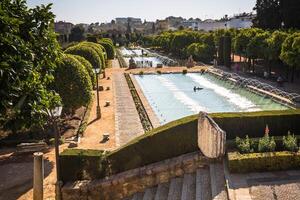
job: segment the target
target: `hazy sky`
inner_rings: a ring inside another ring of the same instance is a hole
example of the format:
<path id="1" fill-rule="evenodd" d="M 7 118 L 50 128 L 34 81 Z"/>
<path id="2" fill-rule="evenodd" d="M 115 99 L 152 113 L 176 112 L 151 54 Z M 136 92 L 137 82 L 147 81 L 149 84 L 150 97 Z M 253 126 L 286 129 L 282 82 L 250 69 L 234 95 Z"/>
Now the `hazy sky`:
<path id="1" fill-rule="evenodd" d="M 255 4 L 256 0 L 27 0 L 30 7 L 37 5 L 44 4 L 53 3 L 52 10 L 56 16 L 56 20 L 62 20 L 74 23 L 110 22 L 113 19 L 117 17 L 137 17 L 151 21 L 158 19 L 163 19 L 168 16 L 181 16 L 185 18 L 190 18 L 190 17 L 203 19 L 212 18 L 221 18 L 226 14 L 231 15 L 243 12 L 251 12 Z"/>

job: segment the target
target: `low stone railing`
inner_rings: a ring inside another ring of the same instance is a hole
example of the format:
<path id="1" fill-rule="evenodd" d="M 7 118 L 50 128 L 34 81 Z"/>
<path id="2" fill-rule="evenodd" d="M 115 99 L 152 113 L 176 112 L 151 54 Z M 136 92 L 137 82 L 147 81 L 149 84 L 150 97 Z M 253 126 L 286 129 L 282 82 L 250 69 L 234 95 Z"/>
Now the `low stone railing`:
<path id="1" fill-rule="evenodd" d="M 128 197 L 135 193 L 140 192 L 147 188 L 170 181 L 171 178 L 182 176 L 185 173 L 193 173 L 199 168 L 203 167 L 209 164 L 210 160 L 206 158 L 199 152 L 194 152 L 170 159 L 165 160 L 160 162 L 148 165 L 144 167 L 126 171 L 106 178 L 101 180 L 85 181 L 79 181 L 67 183 L 62 189 L 63 198 L 64 200 L 83 199 L 91 199 L 116 200 Z"/>
<path id="2" fill-rule="evenodd" d="M 226 134 L 207 113 L 203 112 L 199 112 L 198 123 L 198 146 L 203 154 L 207 157 L 210 158 L 218 158 L 224 156 L 225 152 L 226 138 Z"/>

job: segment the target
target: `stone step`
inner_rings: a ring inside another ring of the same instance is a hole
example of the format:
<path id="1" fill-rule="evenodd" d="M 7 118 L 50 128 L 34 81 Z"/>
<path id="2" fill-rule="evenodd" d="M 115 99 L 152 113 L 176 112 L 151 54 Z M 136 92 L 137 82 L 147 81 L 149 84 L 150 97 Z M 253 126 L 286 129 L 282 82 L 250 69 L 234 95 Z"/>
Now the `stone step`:
<path id="1" fill-rule="evenodd" d="M 181 200 L 195 200 L 196 192 L 196 175 L 195 173 L 191 173 L 189 174 L 185 174 L 183 178 L 182 191 L 181 196 Z"/>
<path id="2" fill-rule="evenodd" d="M 182 180 L 183 182 L 182 178 L 172 178 L 170 182 L 169 191 L 167 200 L 179 200 L 181 199 L 182 185 Z"/>
<path id="3" fill-rule="evenodd" d="M 132 200 L 143 200 L 144 193 L 143 192 L 139 192 L 139 193 L 134 194 L 132 198 Z"/>
<path id="4" fill-rule="evenodd" d="M 210 181 L 210 172 L 208 168 L 198 168 L 196 172 L 196 200 L 207 200 L 212 199 Z"/>
<path id="5" fill-rule="evenodd" d="M 146 189 L 142 200 L 154 200 L 156 191 L 158 189 L 155 187 L 151 187 L 153 188 L 148 188 Z"/>
<path id="6" fill-rule="evenodd" d="M 227 194 L 226 190 L 225 185 L 224 171 L 223 164 L 219 163 L 214 163 L 210 164 L 210 180 L 211 184 L 212 200 L 227 200 Z"/>
<path id="7" fill-rule="evenodd" d="M 155 197 L 155 200 L 166 200 L 168 196 L 169 188 L 169 182 L 167 183 L 163 183 L 158 185 Z"/>

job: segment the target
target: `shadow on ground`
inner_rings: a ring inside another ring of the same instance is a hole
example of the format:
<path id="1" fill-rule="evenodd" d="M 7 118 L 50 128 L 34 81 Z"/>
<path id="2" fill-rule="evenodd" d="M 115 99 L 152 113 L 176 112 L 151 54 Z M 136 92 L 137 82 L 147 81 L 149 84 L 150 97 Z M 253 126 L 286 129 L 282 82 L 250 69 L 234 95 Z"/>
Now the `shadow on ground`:
<path id="1" fill-rule="evenodd" d="M 30 190 L 33 186 L 33 156 L 30 152 L 30 154 L 13 154 L 8 157 L 0 159 L 0 181 L 1 179 L 0 186 L 0 200 L 13 200 L 17 199 L 24 194 Z M 46 159 L 44 161 L 44 176 L 45 178 L 50 174 L 54 167 L 54 163 Z"/>

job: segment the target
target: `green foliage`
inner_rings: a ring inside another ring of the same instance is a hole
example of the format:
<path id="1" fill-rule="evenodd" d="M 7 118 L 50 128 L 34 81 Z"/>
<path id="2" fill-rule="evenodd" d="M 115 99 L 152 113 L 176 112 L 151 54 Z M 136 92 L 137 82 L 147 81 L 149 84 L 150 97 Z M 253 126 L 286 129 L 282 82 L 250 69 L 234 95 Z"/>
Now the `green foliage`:
<path id="1" fill-rule="evenodd" d="M 245 138 L 246 139 L 242 139 L 238 137 L 236 137 L 235 143 L 236 141 L 236 145 L 240 153 L 250 153 L 254 151 L 252 147 L 251 149 L 251 142 L 247 134 Z"/>
<path id="2" fill-rule="evenodd" d="M 154 129 L 134 139 L 125 145 L 108 154 L 106 158 L 108 163 L 110 163 L 109 172 L 113 174 L 140 167 L 153 163 L 191 152 L 198 151 L 197 137 L 198 115 L 193 115 L 169 123 Z M 222 129 L 226 131 L 227 136 L 235 138 L 231 128 L 235 124 L 230 122 L 240 118 L 243 122 L 243 129 L 241 129 L 238 123 L 236 129 L 239 133 L 243 130 L 249 130 L 253 126 L 252 122 L 248 124 L 249 118 L 255 119 L 257 124 L 260 121 L 268 121 L 268 119 L 276 121 L 273 123 L 278 123 L 277 118 L 286 118 L 287 127 L 296 122 L 285 117 L 289 115 L 299 119 L 300 111 L 289 110 L 291 111 L 272 111 L 248 113 L 223 113 L 209 114 L 215 121 L 223 121 L 226 125 L 228 121 L 230 125 Z M 267 165 L 271 162 L 275 162 L 275 166 L 270 166 L 275 168 L 279 166 L 283 168 L 287 166 L 295 165 L 296 160 L 293 160 L 293 163 L 283 163 L 277 164 L 276 158 L 263 163 Z M 71 168 L 66 167 L 62 167 L 63 174 L 68 173 L 72 177 L 74 177 L 74 169 L 73 165 L 78 166 L 82 166 L 81 162 L 72 164 Z M 244 170 L 249 170 L 249 166 L 242 164 L 245 160 L 239 159 L 234 161 L 234 164 L 230 161 L 231 166 L 239 166 L 237 167 L 245 166 Z M 264 166 L 252 168 L 255 170 L 260 169 L 268 169 Z M 96 170 L 98 165 L 96 165 L 93 173 L 101 171 Z M 298 168 L 300 163 L 300 156 L 297 162 L 298 162 Z M 249 163 L 253 162 L 253 158 L 252 160 L 246 160 Z M 259 126 L 255 131 L 261 131 Z M 298 127 L 296 132 L 300 132 L 300 127 Z M 267 155 L 259 153 L 254 155 Z M 267 153 L 271 155 L 278 153 Z M 278 130 L 282 133 L 283 129 Z M 247 157 L 248 154 L 242 154 Z M 255 162 L 259 162 L 257 158 Z M 64 180 L 68 180 L 66 177 Z"/>
<path id="3" fill-rule="evenodd" d="M 104 55 L 105 49 L 99 44 L 91 42 L 82 42 L 78 45 L 83 46 L 85 46 L 93 48 L 97 53 L 101 60 L 101 65 L 103 69 L 104 69 L 106 65 L 105 63 L 106 59 Z"/>
<path id="4" fill-rule="evenodd" d="M 157 72 L 157 74 L 161 74 L 162 73 L 159 69 Z"/>
<path id="5" fill-rule="evenodd" d="M 256 10 L 257 14 L 256 18 L 254 20 L 254 26 L 259 27 L 265 29 L 278 29 L 282 27 L 290 29 L 292 28 L 295 29 L 299 29 L 300 27 L 300 17 L 299 19 L 300 11 L 300 1 L 296 0 L 257 0 L 256 5 L 254 9 Z"/>
<path id="6" fill-rule="evenodd" d="M 89 102 L 91 100 L 92 94 L 91 95 L 92 87 L 91 80 L 88 73 L 86 69 L 73 55 L 65 54 L 62 59 L 58 64 L 55 74 L 55 86 L 56 90 L 60 95 L 62 99 L 64 107 L 69 111 L 73 111 L 78 108 L 82 106 L 86 106 Z"/>
<path id="7" fill-rule="evenodd" d="M 286 150 L 291 151 L 298 151 L 299 149 L 297 143 L 297 139 L 294 134 L 292 136 L 290 133 L 289 131 L 287 136 L 283 136 L 283 145 Z"/>
<path id="8" fill-rule="evenodd" d="M 65 53 L 82 56 L 83 57 L 87 60 L 92 64 L 93 68 L 100 68 L 102 67 L 102 63 L 101 59 L 98 54 L 93 48 L 88 46 L 89 45 L 78 45 L 70 47 L 64 51 L 66 52 Z"/>
<path id="9" fill-rule="evenodd" d="M 192 55 L 196 60 L 200 60 L 206 62 L 208 62 L 212 60 L 214 55 L 214 49 L 206 44 L 198 43 L 193 43 L 187 47 L 187 53 L 188 55 Z"/>
<path id="10" fill-rule="evenodd" d="M 97 87 L 96 86 L 96 76 L 93 70 L 93 68 L 90 62 L 85 59 L 85 58 L 78 55 L 74 55 L 75 58 L 84 66 L 90 77 L 93 88 Z"/>
<path id="11" fill-rule="evenodd" d="M 281 152 L 263 153 L 259 153 L 241 154 L 237 152 L 229 152 L 228 155 L 228 168 L 231 173 L 247 173 L 252 172 L 273 171 L 293 169 L 299 169 L 300 165 L 300 153 L 288 152 Z"/>
<path id="12" fill-rule="evenodd" d="M 72 149 L 66 149 L 61 153 L 59 157 L 61 166 L 61 177 L 63 182 L 81 180 L 98 179 L 102 178 L 106 175 L 108 168 L 108 164 L 106 160 L 106 152 L 97 150 L 92 150 Z"/>
<path id="13" fill-rule="evenodd" d="M 283 43 L 280 57 L 285 63 L 292 67 L 296 66 L 298 67 L 300 62 L 300 58 L 299 54 L 300 50 L 300 33 L 298 32 L 295 33 L 290 35 L 289 35 Z"/>
<path id="14" fill-rule="evenodd" d="M 272 136 L 280 136 L 284 133 L 290 131 L 295 133 L 300 132 L 300 110 L 286 110 L 282 111 L 267 111 L 244 113 L 214 113 L 210 115 L 222 129 L 226 131 L 226 137 L 228 140 L 237 138 L 235 136 L 241 137 L 245 137 L 245 135 L 249 135 L 250 138 L 261 137 L 261 133 L 265 131 L 266 124 L 268 124 Z"/>
<path id="15" fill-rule="evenodd" d="M 114 59 L 115 51 L 115 49 L 112 41 L 108 38 L 103 38 L 99 41 L 99 45 L 100 43 L 105 49 L 107 54 L 107 58 L 110 59 Z"/>
<path id="16" fill-rule="evenodd" d="M 187 72 L 187 69 L 183 69 L 182 72 L 182 74 L 187 74 L 188 70 Z"/>
<path id="17" fill-rule="evenodd" d="M 85 38 L 85 31 L 83 27 L 84 26 L 78 25 L 74 26 L 71 30 L 71 32 L 69 37 L 69 41 L 72 42 L 79 42 L 84 40 Z"/>
<path id="18" fill-rule="evenodd" d="M 280 9 L 280 0 L 257 0 L 256 3 L 254 10 L 255 9 L 257 13 L 257 15 L 254 21 L 254 23 L 257 27 L 265 29 L 277 29 L 281 28 L 282 16 L 281 18 Z"/>
<path id="19" fill-rule="evenodd" d="M 267 52 L 268 56 L 267 56 L 269 60 L 279 60 L 281 51 L 282 45 L 288 35 L 286 32 L 278 31 L 276 31 L 271 34 L 271 36 L 265 41 L 267 42 L 268 50 Z"/>
<path id="20" fill-rule="evenodd" d="M 229 36 L 225 36 L 224 39 L 224 44 L 223 48 L 224 48 L 223 53 L 224 55 L 223 54 L 224 58 L 224 65 L 229 68 L 231 67 L 231 37 Z"/>
<path id="21" fill-rule="evenodd" d="M 198 150 L 197 137 L 197 121 L 193 115 L 192 117 L 188 117 L 169 123 L 165 125 L 152 130 L 136 138 L 120 148 L 108 154 L 108 159 L 112 166 L 112 172 L 116 173 L 135 168 L 140 167 L 152 163 L 161 161 L 170 158 Z"/>
<path id="22" fill-rule="evenodd" d="M 144 73 L 145 72 L 141 71 L 140 70 L 139 75 L 144 75 Z"/>
<path id="23" fill-rule="evenodd" d="M 261 152 L 271 152 L 275 151 L 276 145 L 274 138 L 275 137 L 270 137 L 266 135 L 260 139 L 259 140 L 258 147 L 258 151 Z"/>
<path id="24" fill-rule="evenodd" d="M 44 125 L 47 119 L 46 109 L 56 106 L 59 102 L 59 96 L 48 86 L 53 82 L 54 78 L 52 74 L 55 68 L 55 61 L 60 55 L 59 45 L 56 40 L 56 36 L 52 28 L 54 21 L 54 15 L 51 11 L 51 4 L 44 6 L 44 5 L 29 9 L 26 5 L 26 0 L 13 1 L 9 0 L 2 0 L 0 3 L 0 93 L 0 129 L 7 128 L 13 131 Z"/>

